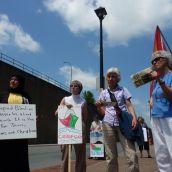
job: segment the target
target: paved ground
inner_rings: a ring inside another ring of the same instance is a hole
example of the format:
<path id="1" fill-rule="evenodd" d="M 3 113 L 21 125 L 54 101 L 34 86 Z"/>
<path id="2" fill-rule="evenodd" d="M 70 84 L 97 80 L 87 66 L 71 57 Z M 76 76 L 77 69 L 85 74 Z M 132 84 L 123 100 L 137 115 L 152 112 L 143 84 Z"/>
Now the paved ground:
<path id="1" fill-rule="evenodd" d="M 139 160 L 140 172 L 158 172 L 158 169 L 155 161 L 154 152 L 153 146 L 150 146 L 150 148 L 151 154 L 153 158 L 147 158 L 146 152 L 144 150 L 144 157 L 142 158 L 140 158 L 139 152 L 138 154 Z M 87 172 L 105 172 L 106 165 L 106 161 L 104 160 L 93 160 L 88 159 L 87 162 Z M 127 164 L 123 154 L 122 154 L 120 155 L 119 156 L 119 164 L 120 172 L 127 172 Z M 59 172 L 59 166 L 50 166 L 52 167 L 48 167 L 40 169 L 32 170 L 32 172 Z M 75 161 L 72 161 L 72 172 L 74 172 L 74 169 Z"/>

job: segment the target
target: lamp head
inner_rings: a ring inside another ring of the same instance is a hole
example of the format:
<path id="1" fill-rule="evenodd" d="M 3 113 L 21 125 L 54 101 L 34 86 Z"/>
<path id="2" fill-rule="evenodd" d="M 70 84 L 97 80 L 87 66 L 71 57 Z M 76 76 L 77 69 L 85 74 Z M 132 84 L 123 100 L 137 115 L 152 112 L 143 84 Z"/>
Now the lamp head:
<path id="1" fill-rule="evenodd" d="M 100 7 L 96 9 L 95 12 L 99 19 L 101 20 L 105 19 L 104 18 L 107 14 L 106 9 L 102 7 Z"/>

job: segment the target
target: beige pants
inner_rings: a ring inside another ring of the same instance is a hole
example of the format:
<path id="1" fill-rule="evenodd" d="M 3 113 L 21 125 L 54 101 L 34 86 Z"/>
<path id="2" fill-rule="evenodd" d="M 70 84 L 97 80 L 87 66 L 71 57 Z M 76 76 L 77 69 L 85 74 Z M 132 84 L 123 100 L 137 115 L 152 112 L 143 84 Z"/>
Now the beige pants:
<path id="1" fill-rule="evenodd" d="M 84 143 L 82 144 L 77 144 L 71 145 L 74 147 L 76 158 L 75 168 L 75 172 L 86 172 L 86 144 Z M 68 172 L 68 147 L 69 149 L 68 145 L 63 145 L 61 151 L 62 149 L 62 162 L 60 170 L 60 172 Z"/>
<path id="2" fill-rule="evenodd" d="M 110 124 L 104 123 L 103 124 L 104 141 L 106 154 L 108 161 L 106 162 L 108 162 L 106 170 L 106 172 L 117 172 L 119 171 L 118 164 L 118 159 L 117 144 L 118 138 L 120 142 L 126 156 L 128 164 L 128 172 L 139 172 L 138 158 L 136 154 L 136 151 L 134 142 L 132 142 L 126 139 L 121 133 L 119 127 L 112 126 L 108 125 Z"/>

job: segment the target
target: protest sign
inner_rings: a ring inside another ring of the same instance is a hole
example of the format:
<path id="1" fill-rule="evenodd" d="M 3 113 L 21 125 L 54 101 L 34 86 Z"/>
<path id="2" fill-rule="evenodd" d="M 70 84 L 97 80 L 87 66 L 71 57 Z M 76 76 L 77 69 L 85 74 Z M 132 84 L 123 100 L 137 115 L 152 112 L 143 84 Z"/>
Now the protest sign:
<path id="1" fill-rule="evenodd" d="M 99 131 L 101 132 L 96 132 L 92 131 L 91 133 L 90 131 L 90 157 L 104 157 L 104 151 L 103 136 L 103 132 Z"/>
<path id="2" fill-rule="evenodd" d="M 69 109 L 65 106 L 58 106 L 58 144 L 77 144 L 82 143 L 82 126 L 81 111 L 81 107 L 79 104 L 78 106 L 74 106 L 70 109 Z"/>
<path id="3" fill-rule="evenodd" d="M 90 157 L 104 157 L 104 145 L 102 144 L 96 144 L 90 143 Z"/>
<path id="4" fill-rule="evenodd" d="M 153 80 L 154 79 L 151 75 L 152 71 L 153 73 L 152 67 L 148 67 L 150 68 L 147 68 L 138 72 L 135 74 L 131 75 L 131 78 L 135 86 L 138 87 L 143 85 Z"/>
<path id="5" fill-rule="evenodd" d="M 101 142 L 103 143 L 103 132 L 100 131 L 98 132 L 91 131 L 90 134 L 90 143 L 94 143 Z"/>
<path id="6" fill-rule="evenodd" d="M 36 122 L 36 106 L 33 104 L 0 104 L 0 140 L 8 139 L 12 139 L 31 138 L 35 138 L 37 137 Z"/>

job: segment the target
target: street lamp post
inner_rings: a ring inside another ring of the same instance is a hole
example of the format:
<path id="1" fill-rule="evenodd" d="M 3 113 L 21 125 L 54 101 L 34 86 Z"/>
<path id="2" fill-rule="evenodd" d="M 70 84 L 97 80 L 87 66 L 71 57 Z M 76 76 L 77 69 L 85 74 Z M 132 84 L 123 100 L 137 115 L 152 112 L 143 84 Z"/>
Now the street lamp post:
<path id="1" fill-rule="evenodd" d="M 100 7 L 96 9 L 95 12 L 100 21 L 100 89 L 104 89 L 104 76 L 103 72 L 104 74 L 103 69 L 103 34 L 102 25 L 102 21 L 107 14 L 106 9 L 102 7 Z"/>
<path id="2" fill-rule="evenodd" d="M 72 81 L 72 64 L 69 62 L 64 62 L 65 64 L 69 64 L 70 66 L 70 84 Z"/>

